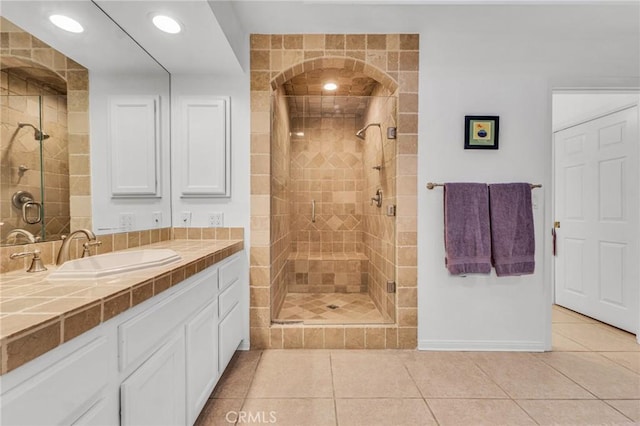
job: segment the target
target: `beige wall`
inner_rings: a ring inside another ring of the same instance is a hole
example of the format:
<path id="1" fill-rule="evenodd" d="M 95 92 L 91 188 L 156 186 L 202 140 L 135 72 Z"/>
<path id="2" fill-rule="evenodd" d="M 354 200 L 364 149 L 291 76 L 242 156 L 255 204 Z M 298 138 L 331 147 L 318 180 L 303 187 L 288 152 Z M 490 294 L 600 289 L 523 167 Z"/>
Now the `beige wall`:
<path id="1" fill-rule="evenodd" d="M 255 348 L 291 348 L 306 347 L 347 348 L 416 348 L 417 339 L 417 261 L 416 238 L 417 233 L 416 200 L 418 97 L 418 80 L 419 36 L 414 34 L 366 35 L 333 34 L 329 35 L 255 35 L 251 36 L 251 246 L 250 254 L 251 328 L 251 345 Z M 272 263 L 272 245 L 269 234 L 264 232 L 271 224 L 270 185 L 263 183 L 271 179 L 270 172 L 263 167 L 265 158 L 270 165 L 271 152 L 269 143 L 271 135 L 269 100 L 273 90 L 294 76 L 316 68 L 349 68 L 367 75 L 398 96 L 397 178 L 396 263 L 395 273 L 398 286 L 396 320 L 395 325 L 363 326 L 297 327 L 270 325 L 271 289 Z"/>
<path id="2" fill-rule="evenodd" d="M 395 247 L 396 239 L 395 225 L 396 217 L 387 215 L 387 207 L 396 205 L 396 146 L 397 140 L 387 139 L 385 128 L 396 126 L 396 96 L 388 96 L 388 91 L 381 87 L 375 87 L 372 98 L 365 116 L 365 124 L 380 123 L 382 128 L 371 127 L 367 130 L 364 145 L 364 160 L 365 192 L 367 196 L 363 204 L 364 219 L 363 223 L 364 239 L 364 253 L 369 261 L 368 270 L 369 274 L 368 285 L 368 292 L 377 307 L 388 319 L 396 320 L 396 294 L 387 292 L 387 281 L 395 281 L 396 253 Z M 383 203 L 381 208 L 370 205 L 369 198 L 374 196 L 378 188 L 383 191 Z M 375 170 L 373 166 L 380 166 L 381 170 Z"/>
<path id="3" fill-rule="evenodd" d="M 354 136 L 362 121 L 354 117 L 336 117 L 314 118 L 305 117 L 304 122 L 304 137 L 291 139 L 291 172 L 292 250 L 298 253 L 321 252 L 329 253 L 362 252 L 362 206 L 363 196 L 362 141 Z M 311 200 L 315 200 L 316 222 L 311 221 Z"/>

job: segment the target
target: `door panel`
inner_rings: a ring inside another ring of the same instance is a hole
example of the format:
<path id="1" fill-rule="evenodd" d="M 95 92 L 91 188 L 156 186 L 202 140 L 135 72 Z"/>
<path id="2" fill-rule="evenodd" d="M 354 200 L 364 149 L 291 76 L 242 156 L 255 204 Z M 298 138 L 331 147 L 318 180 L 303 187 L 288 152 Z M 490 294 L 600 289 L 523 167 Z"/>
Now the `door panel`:
<path id="1" fill-rule="evenodd" d="M 640 233 L 639 195 L 638 107 L 634 106 L 555 133 L 554 138 L 556 190 L 556 204 L 555 220 L 562 224 L 557 230 L 556 285 L 556 303 L 636 334 L 638 323 L 640 266 L 638 244 Z"/>

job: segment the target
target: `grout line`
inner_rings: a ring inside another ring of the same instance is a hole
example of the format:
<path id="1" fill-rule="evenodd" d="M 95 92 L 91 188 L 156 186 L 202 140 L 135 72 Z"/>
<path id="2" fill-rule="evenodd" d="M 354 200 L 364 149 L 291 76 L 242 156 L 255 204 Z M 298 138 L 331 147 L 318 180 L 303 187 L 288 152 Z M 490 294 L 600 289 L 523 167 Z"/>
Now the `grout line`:
<path id="1" fill-rule="evenodd" d="M 333 397 L 334 409 L 335 422 L 336 426 L 339 426 L 339 421 L 337 409 L 337 403 L 335 389 L 334 377 L 333 370 L 333 361 L 332 356 L 333 352 L 331 350 L 329 353 L 329 363 L 331 375 L 331 384 Z"/>
<path id="2" fill-rule="evenodd" d="M 396 356 L 399 360 L 407 372 L 408 375 L 421 396 L 421 398 L 425 404 L 429 412 L 436 423 L 436 425 L 441 425 L 427 400 L 427 399 L 422 392 L 415 379 L 411 373 L 406 363 L 398 353 Z"/>
<path id="3" fill-rule="evenodd" d="M 607 400 L 602 399 L 601 401 L 605 404 L 607 405 L 628 419 L 634 424 L 637 424 L 634 420 L 618 409 L 614 406 L 610 404 L 609 404 Z"/>

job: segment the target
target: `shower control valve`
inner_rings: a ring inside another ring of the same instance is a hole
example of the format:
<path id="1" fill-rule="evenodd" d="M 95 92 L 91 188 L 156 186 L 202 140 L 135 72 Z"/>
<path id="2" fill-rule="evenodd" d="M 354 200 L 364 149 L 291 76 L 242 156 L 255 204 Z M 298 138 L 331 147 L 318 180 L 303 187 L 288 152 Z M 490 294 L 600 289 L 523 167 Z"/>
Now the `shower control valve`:
<path id="1" fill-rule="evenodd" d="M 377 189 L 375 196 L 371 198 L 370 205 L 374 205 L 375 204 L 378 208 L 382 207 L 382 200 L 383 196 L 382 191 L 381 189 Z"/>

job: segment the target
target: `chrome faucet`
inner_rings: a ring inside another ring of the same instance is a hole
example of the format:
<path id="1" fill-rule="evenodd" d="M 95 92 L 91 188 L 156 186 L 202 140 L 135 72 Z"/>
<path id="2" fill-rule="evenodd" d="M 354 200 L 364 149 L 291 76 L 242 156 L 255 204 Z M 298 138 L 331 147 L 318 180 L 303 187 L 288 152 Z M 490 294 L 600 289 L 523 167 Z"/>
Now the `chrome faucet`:
<path id="1" fill-rule="evenodd" d="M 26 240 L 30 243 L 36 243 L 37 241 L 36 237 L 30 232 L 26 230 L 20 228 L 16 228 L 9 232 L 6 237 L 6 241 L 9 242 L 11 238 L 11 237 L 16 238 L 20 235 L 26 238 Z"/>
<path id="2" fill-rule="evenodd" d="M 101 242 L 97 241 L 95 234 L 91 230 L 85 229 L 80 229 L 70 233 L 66 238 L 64 238 L 56 259 L 56 265 L 61 265 L 69 259 L 69 246 L 75 235 L 81 233 L 85 235 L 89 242 L 89 244 L 85 243 L 83 255 L 82 257 L 88 256 L 88 247 L 91 245 L 100 245 Z"/>

